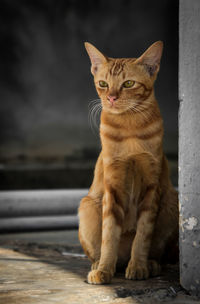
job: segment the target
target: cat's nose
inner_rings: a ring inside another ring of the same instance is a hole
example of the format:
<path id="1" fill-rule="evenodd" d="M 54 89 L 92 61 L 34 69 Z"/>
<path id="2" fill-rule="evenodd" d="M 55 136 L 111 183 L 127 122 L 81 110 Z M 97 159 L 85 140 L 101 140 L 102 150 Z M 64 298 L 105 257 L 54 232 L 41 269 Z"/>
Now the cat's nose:
<path id="1" fill-rule="evenodd" d="M 107 96 L 108 101 L 112 104 L 115 104 L 113 103 L 117 100 L 117 96 L 116 96 L 111 95 Z"/>

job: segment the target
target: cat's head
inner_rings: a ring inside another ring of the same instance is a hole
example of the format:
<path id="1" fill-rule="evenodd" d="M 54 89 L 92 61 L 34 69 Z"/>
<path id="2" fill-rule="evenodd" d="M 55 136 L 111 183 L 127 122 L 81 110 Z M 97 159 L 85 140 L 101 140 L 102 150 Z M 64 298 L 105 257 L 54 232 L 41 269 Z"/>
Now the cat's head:
<path id="1" fill-rule="evenodd" d="M 138 58 L 111 58 L 104 55 L 91 44 L 86 41 L 85 46 L 91 61 L 91 71 L 94 77 L 95 84 L 99 97 L 101 98 L 103 109 L 113 113 L 119 114 L 138 107 L 146 107 L 153 90 L 153 86 L 160 66 L 160 60 L 162 55 L 163 45 L 162 41 L 157 41 L 152 45 Z"/>

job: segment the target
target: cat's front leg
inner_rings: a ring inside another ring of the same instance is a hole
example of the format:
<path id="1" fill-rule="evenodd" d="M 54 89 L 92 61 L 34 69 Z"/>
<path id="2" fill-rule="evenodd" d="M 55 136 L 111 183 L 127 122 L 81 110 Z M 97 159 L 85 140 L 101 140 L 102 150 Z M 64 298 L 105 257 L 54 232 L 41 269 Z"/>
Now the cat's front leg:
<path id="1" fill-rule="evenodd" d="M 114 274 L 118 255 L 118 248 L 121 235 L 122 228 L 122 224 L 124 219 L 124 211 L 122 205 L 121 198 L 119 192 L 119 188 L 117 189 L 107 185 L 105 188 L 105 193 L 103 199 L 103 217 L 102 234 L 101 255 L 98 267 L 97 269 L 91 271 L 88 275 L 88 283 L 95 284 L 106 284 L 110 282 Z"/>
<path id="2" fill-rule="evenodd" d="M 137 226 L 136 235 L 133 242 L 131 253 L 131 258 L 128 264 L 125 275 L 127 279 L 139 280 L 148 278 L 150 274 L 149 270 L 148 259 L 154 227 L 156 217 L 157 213 L 158 207 L 156 199 L 156 185 L 150 185 L 147 189 L 145 196 L 142 202 L 139 210 Z"/>

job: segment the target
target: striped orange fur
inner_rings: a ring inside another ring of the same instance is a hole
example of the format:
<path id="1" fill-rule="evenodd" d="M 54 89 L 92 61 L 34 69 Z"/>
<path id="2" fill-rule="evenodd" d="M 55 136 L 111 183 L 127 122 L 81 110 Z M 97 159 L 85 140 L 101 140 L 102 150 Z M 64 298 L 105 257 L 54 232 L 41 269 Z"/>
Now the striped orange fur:
<path id="1" fill-rule="evenodd" d="M 96 164 L 94 175 L 94 179 L 87 196 L 81 200 L 79 211 L 79 238 L 85 252 L 92 263 L 92 268 L 88 275 L 88 282 L 92 284 L 102 284 L 110 282 L 115 272 L 116 265 L 126 266 L 125 278 L 130 279 L 146 279 L 150 276 L 158 275 L 160 271 L 160 264 L 167 252 L 172 251 L 177 243 L 178 231 L 178 203 L 177 194 L 170 181 L 167 160 L 163 152 L 163 122 L 154 93 L 154 85 L 159 69 L 163 46 L 163 42 L 159 41 L 150 46 L 139 58 L 129 58 L 113 59 L 104 55 L 92 45 L 86 42 L 85 46 L 92 63 L 91 69 L 98 94 L 101 99 L 102 108 L 100 130 L 102 149 Z"/>

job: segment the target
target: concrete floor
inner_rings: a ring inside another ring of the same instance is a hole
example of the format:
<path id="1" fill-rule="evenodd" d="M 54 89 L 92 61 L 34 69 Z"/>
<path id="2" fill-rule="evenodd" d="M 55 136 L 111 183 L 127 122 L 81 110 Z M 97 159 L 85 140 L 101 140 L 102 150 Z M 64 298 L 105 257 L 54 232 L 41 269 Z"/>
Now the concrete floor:
<path id="1" fill-rule="evenodd" d="M 89 261 L 83 254 L 77 236 L 77 230 L 68 230 L 68 231 L 34 232 L 15 234 L 1 234 L 0 239 L 0 303 L 5 304 L 33 304 L 37 303 L 44 304 L 50 303 L 69 304 L 96 304 L 112 304 L 116 303 L 125 304 L 133 304 L 146 303 L 150 304 L 165 303 L 189 304 L 194 303 L 200 303 L 200 301 L 186 293 L 179 285 L 178 266 L 169 266 L 164 269 L 160 277 L 155 278 L 144 281 L 134 281 L 124 280 L 124 273 L 118 273 L 113 280 L 112 285 L 96 286 L 87 284 L 85 280 L 90 267 Z"/>
<path id="2" fill-rule="evenodd" d="M 32 232 L 14 233 L 10 233 L 0 234 L 0 244 L 1 244 L 8 241 L 12 241 L 16 242 L 20 241 L 24 243 L 24 242 L 42 244 L 53 244 L 64 245 L 68 244 L 73 245 L 79 245 L 78 234 L 77 230 L 61 230 L 57 231 L 48 231 Z"/>

